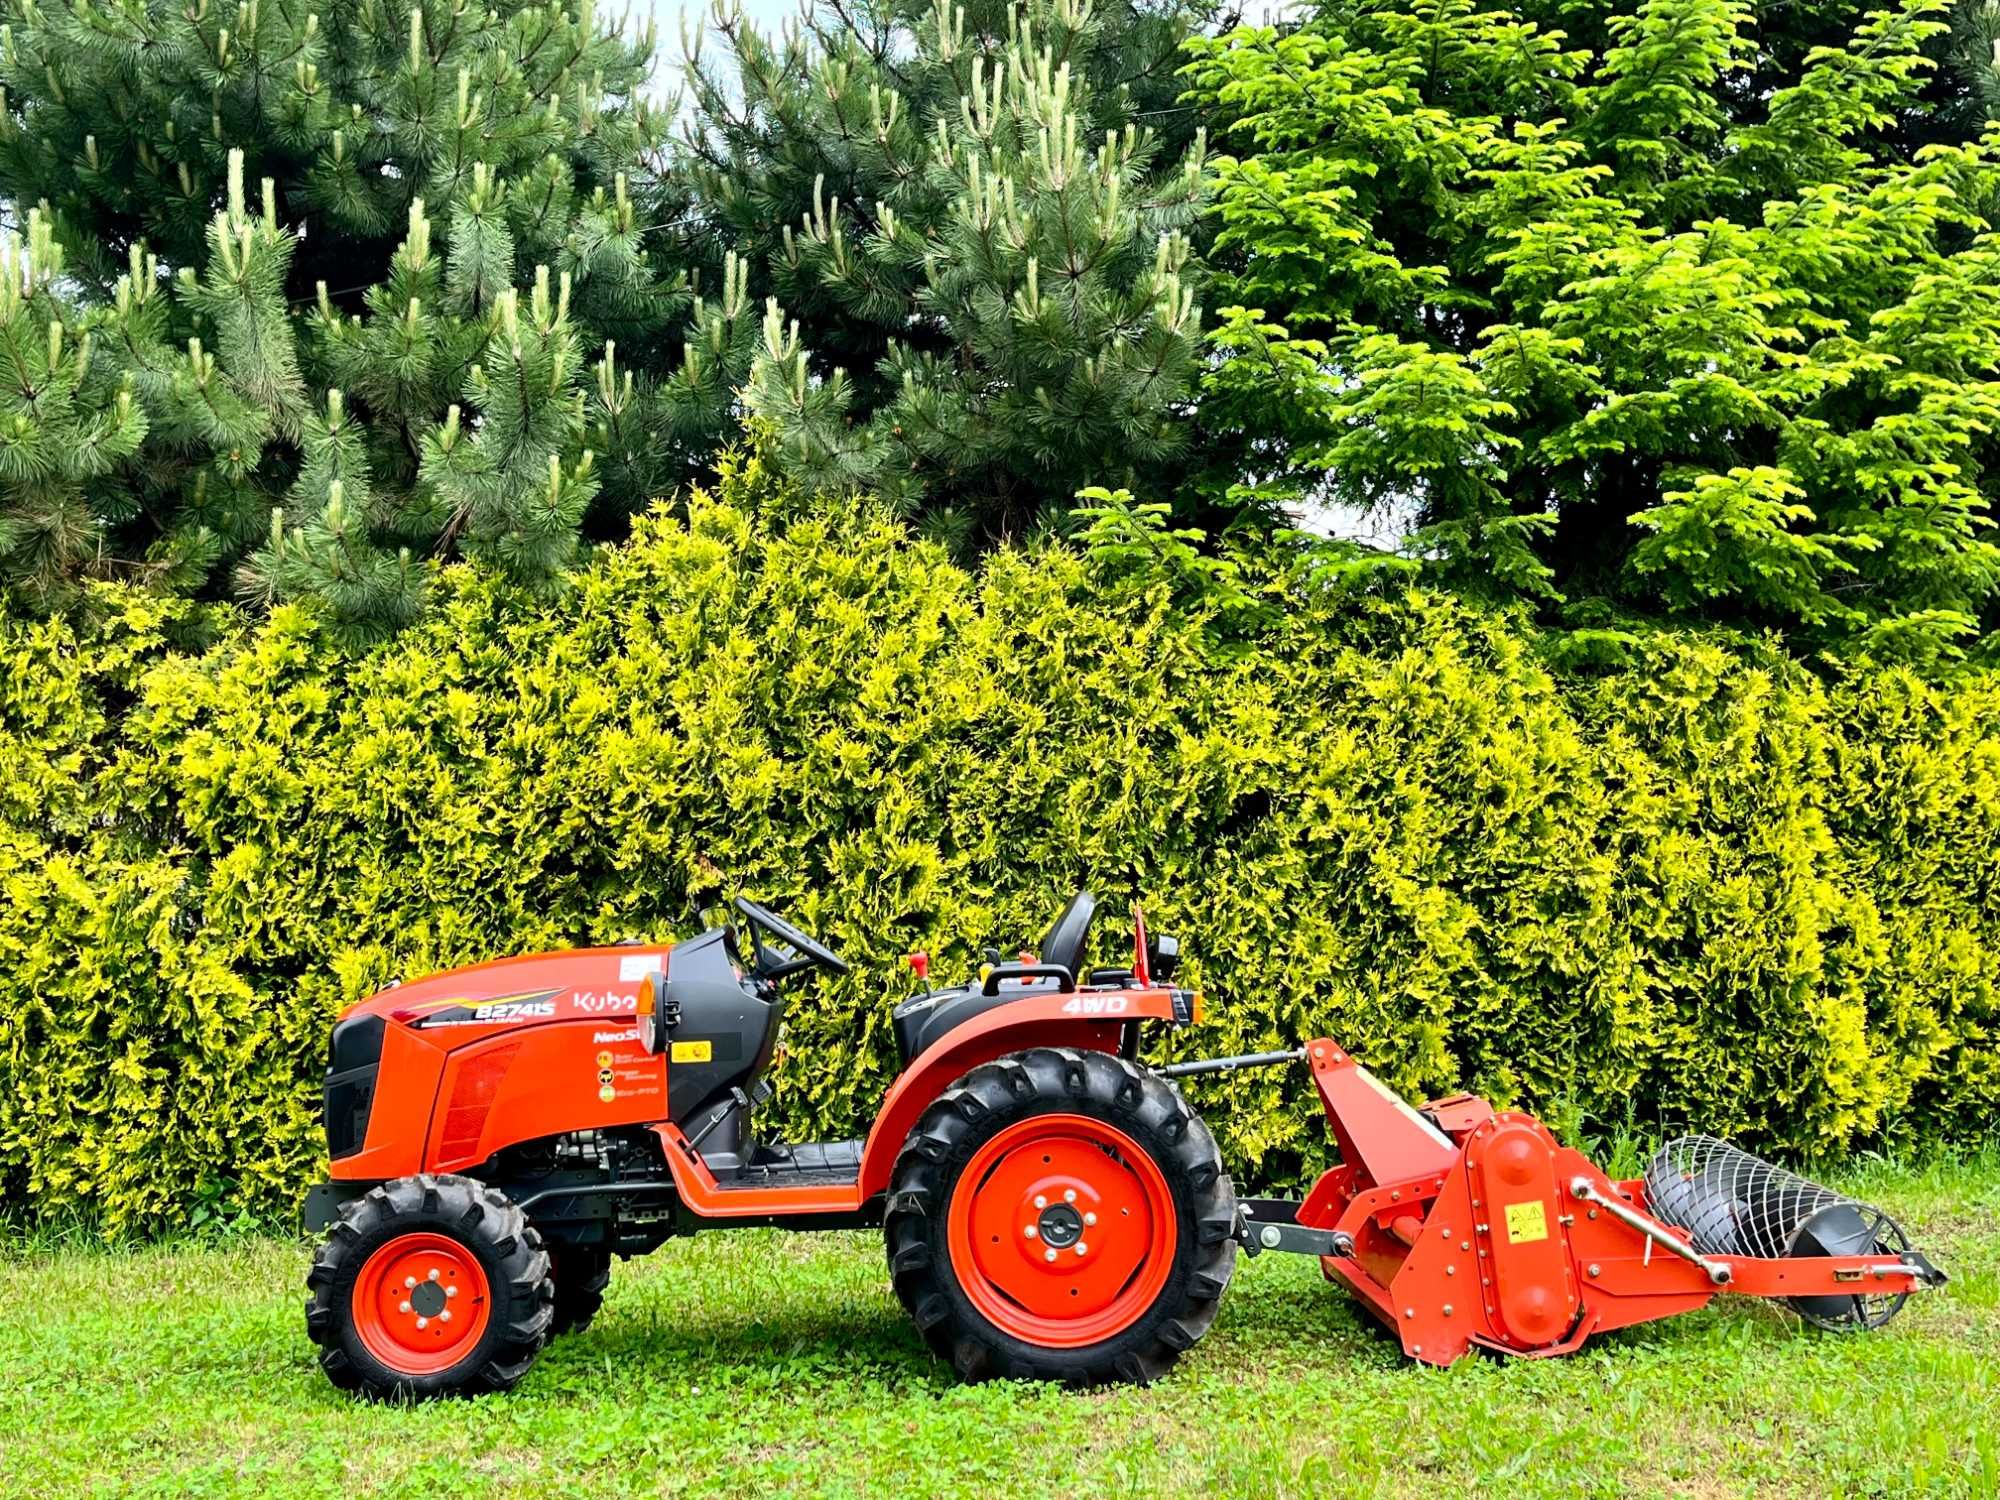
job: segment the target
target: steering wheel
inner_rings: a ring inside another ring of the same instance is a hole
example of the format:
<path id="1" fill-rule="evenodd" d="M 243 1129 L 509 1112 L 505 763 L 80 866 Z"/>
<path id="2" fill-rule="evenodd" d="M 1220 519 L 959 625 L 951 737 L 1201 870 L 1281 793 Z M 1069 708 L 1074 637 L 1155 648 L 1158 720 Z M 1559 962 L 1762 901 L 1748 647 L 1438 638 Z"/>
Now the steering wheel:
<path id="1" fill-rule="evenodd" d="M 732 903 L 754 928 L 766 932 L 792 953 L 776 955 L 781 961 L 777 968 L 766 972 L 765 977 L 774 979 L 813 965 L 841 974 L 849 972 L 848 966 L 829 949 L 765 907 L 739 895 Z M 760 936 L 753 942 L 759 957 L 759 968 L 765 948 Z"/>

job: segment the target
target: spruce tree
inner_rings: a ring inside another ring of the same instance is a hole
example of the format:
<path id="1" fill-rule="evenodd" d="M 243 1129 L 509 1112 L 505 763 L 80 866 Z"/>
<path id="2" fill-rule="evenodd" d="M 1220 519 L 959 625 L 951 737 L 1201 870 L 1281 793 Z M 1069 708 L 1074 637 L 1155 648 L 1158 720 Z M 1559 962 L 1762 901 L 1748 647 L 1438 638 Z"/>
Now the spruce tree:
<path id="1" fill-rule="evenodd" d="M 1198 42 L 1190 79 L 1238 154 L 1220 161 L 1219 363 L 1207 385 L 1207 417 L 1234 442 L 1209 450 L 1228 481 L 1246 472 L 1272 494 L 1416 511 L 1415 553 L 1468 588 L 1524 593 L 1595 622 L 1607 597 L 1626 607 L 1784 631 L 1800 642 L 1928 663 L 1961 654 L 1994 626 L 2000 594 L 2000 539 L 1992 520 L 2000 410 L 2000 298 L 1994 288 L 2000 135 L 1925 144 L 1904 134 L 1933 87 L 1945 25 L 1941 0 L 1907 0 L 1857 18 L 1843 44 L 1801 50 L 1781 19 L 1764 29 L 1743 0 L 1637 0 L 1608 14 L 1592 47 L 1575 44 L 1568 6 L 1525 0 L 1520 11 L 1457 0 L 1324 0 L 1305 25 Z"/>

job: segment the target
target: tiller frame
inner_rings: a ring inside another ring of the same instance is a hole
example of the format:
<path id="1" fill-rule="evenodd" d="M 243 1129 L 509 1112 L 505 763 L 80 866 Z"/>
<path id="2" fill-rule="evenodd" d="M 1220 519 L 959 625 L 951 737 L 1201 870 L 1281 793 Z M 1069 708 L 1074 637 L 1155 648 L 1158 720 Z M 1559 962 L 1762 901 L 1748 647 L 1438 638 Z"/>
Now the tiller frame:
<path id="1" fill-rule="evenodd" d="M 1297 1050 L 1186 1063 L 1159 1070 L 1173 1077 L 1307 1061 L 1341 1155 L 1303 1200 L 1240 1199 L 1236 1238 L 1251 1256 L 1268 1250 L 1319 1255 L 1325 1276 L 1345 1284 L 1365 1309 L 1394 1331 L 1408 1357 L 1442 1367 L 1479 1348 L 1527 1358 L 1572 1353 L 1594 1334 L 1697 1310 L 1722 1292 L 1804 1302 L 1810 1321 L 1878 1327 L 1912 1291 L 1944 1285 L 1947 1277 L 1915 1249 L 1887 1255 L 1869 1230 L 1876 1253 L 1771 1256 L 1704 1252 L 1693 1233 L 1656 1214 L 1644 1179 L 1616 1181 L 1533 1118 L 1466 1093 L 1432 1101 L 1419 1113 L 1329 1038 Z M 1848 1201 L 1737 1152 L 1736 1156 L 1820 1195 L 1812 1206 Z"/>

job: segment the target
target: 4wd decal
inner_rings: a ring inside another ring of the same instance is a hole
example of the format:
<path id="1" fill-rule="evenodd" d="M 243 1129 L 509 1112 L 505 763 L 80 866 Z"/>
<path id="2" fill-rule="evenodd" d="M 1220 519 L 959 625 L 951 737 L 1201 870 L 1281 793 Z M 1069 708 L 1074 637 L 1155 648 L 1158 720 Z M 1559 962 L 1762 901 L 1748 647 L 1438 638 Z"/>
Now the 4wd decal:
<path id="1" fill-rule="evenodd" d="M 1129 1010 L 1129 997 L 1112 995 L 1079 995 L 1065 1003 L 1061 1008 L 1062 1014 L 1077 1015 L 1119 1014 Z"/>

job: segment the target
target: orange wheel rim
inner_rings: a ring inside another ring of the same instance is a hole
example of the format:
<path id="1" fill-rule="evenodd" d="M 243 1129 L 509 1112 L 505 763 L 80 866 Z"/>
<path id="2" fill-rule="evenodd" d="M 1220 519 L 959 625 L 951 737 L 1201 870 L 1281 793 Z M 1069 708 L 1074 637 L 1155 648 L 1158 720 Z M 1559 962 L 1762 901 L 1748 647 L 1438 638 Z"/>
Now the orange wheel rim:
<path id="1" fill-rule="evenodd" d="M 354 1287 L 352 1307 L 356 1331 L 367 1352 L 386 1368 L 410 1377 L 437 1373 L 456 1365 L 478 1345 L 492 1315 L 488 1277 L 467 1247 L 445 1235 L 421 1232 L 399 1235 L 378 1248 L 363 1265 Z"/>
<path id="2" fill-rule="evenodd" d="M 1169 1275 L 1177 1242 L 1178 1220 L 1171 1191 L 1158 1165 L 1132 1138 L 1103 1120 L 1060 1112 L 1020 1121 L 998 1133 L 975 1153 L 958 1179 L 947 1216 L 948 1250 L 953 1271 L 968 1300 L 995 1328 L 1028 1344 L 1072 1349 L 1100 1342 L 1130 1327 L 1154 1304 Z"/>

